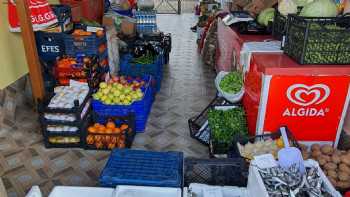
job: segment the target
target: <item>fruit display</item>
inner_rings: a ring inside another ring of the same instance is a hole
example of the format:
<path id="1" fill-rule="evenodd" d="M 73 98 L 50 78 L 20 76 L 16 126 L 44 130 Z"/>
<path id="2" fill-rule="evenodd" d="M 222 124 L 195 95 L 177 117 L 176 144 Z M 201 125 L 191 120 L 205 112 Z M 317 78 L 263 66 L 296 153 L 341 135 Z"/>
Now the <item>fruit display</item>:
<path id="1" fill-rule="evenodd" d="M 242 107 L 233 107 L 235 108 L 225 110 L 213 109 L 208 111 L 208 123 L 211 130 L 211 140 L 218 143 L 223 144 L 225 150 L 229 150 L 228 149 L 232 142 L 235 136 L 247 136 L 247 129 L 246 124 L 245 113 Z"/>
<path id="2" fill-rule="evenodd" d="M 324 172 L 327 176 L 330 182 L 336 187 L 342 190 L 350 188 L 350 150 L 347 151 L 335 149 L 330 145 L 313 144 L 310 149 L 310 152 L 306 146 L 301 146 L 302 150 L 302 154 L 305 160 L 311 158 L 317 161 Z"/>
<path id="3" fill-rule="evenodd" d="M 145 81 L 144 81 L 140 79 L 136 79 L 129 77 L 119 76 L 121 77 L 115 76 L 117 77 L 112 77 L 107 83 L 103 82 L 99 84 L 99 89 L 93 96 L 94 99 L 103 102 L 104 104 L 111 105 L 129 105 L 133 103 L 135 101 L 141 100 L 143 98 L 144 94 L 141 88 L 145 85 Z"/>
<path id="4" fill-rule="evenodd" d="M 241 72 L 230 72 L 230 73 L 224 76 L 219 85 L 222 90 L 223 91 L 230 94 L 235 94 L 241 91 L 241 90 L 243 86 L 243 77 Z"/>
<path id="5" fill-rule="evenodd" d="M 74 143 L 78 143 L 80 142 L 80 138 L 78 137 L 64 137 L 58 136 L 56 137 L 49 137 L 49 142 L 55 144 L 65 144 Z"/>
<path id="6" fill-rule="evenodd" d="M 126 148 L 126 134 L 128 134 L 132 132 L 132 128 L 130 128 L 128 124 L 123 123 L 118 126 L 112 121 L 108 121 L 105 125 L 97 123 L 89 127 L 88 128 L 88 134 L 86 138 L 86 141 L 87 145 L 93 146 L 94 148 L 101 149 Z"/>
<path id="7" fill-rule="evenodd" d="M 60 108 L 69 109 L 74 107 L 74 101 L 77 100 L 79 101 L 79 104 L 82 104 L 89 92 L 89 87 L 86 85 L 82 85 L 78 86 L 59 86 L 55 87 L 55 91 L 54 89 L 55 94 L 51 99 L 48 106 L 50 108 Z"/>
<path id="8" fill-rule="evenodd" d="M 90 57 L 82 55 L 75 57 L 64 56 L 57 60 L 55 66 L 54 70 L 55 72 L 55 76 L 58 81 L 60 85 L 68 85 L 70 79 L 74 79 L 79 81 L 82 82 L 86 82 L 89 80 L 88 79 L 92 78 L 98 67 L 98 65 L 95 60 L 95 58 Z"/>

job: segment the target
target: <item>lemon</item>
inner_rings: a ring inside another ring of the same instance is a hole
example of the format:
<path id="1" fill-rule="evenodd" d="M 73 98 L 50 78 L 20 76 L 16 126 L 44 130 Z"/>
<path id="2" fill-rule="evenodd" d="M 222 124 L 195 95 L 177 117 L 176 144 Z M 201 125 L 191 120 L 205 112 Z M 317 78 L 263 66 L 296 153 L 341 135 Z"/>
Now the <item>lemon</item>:
<path id="1" fill-rule="evenodd" d="M 280 138 L 276 140 L 276 144 L 278 148 L 283 148 L 284 147 L 284 143 L 282 138 Z"/>

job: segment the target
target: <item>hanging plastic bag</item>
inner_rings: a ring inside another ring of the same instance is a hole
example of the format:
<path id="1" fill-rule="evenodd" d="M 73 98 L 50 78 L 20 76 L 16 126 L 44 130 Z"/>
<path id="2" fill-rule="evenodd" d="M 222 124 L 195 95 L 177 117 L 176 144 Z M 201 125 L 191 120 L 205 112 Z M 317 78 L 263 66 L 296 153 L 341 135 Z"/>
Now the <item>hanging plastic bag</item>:
<path id="1" fill-rule="evenodd" d="M 58 21 L 54 13 L 48 3 L 47 0 L 24 0 L 28 2 L 31 19 L 33 27 L 33 30 L 36 31 L 42 30 L 58 22 Z M 10 27 L 9 27 L 11 32 L 20 32 L 20 23 L 19 18 L 17 14 L 16 4 L 14 0 L 8 0 L 8 18 Z"/>

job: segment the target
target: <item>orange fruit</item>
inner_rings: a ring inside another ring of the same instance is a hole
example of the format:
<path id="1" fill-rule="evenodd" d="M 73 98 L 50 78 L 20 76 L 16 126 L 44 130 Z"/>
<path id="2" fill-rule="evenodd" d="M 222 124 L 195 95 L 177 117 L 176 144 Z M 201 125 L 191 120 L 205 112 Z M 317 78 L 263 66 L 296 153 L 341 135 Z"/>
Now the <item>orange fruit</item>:
<path id="1" fill-rule="evenodd" d="M 97 131 L 97 130 L 94 126 L 90 126 L 88 129 L 88 132 L 91 133 L 96 133 Z"/>
<path id="2" fill-rule="evenodd" d="M 109 121 L 106 125 L 106 127 L 110 129 L 114 129 L 116 126 L 114 122 L 113 121 Z"/>
<path id="3" fill-rule="evenodd" d="M 113 133 L 113 129 L 109 128 L 106 128 L 105 131 L 105 133 L 109 134 Z"/>
<path id="4" fill-rule="evenodd" d="M 119 128 L 114 128 L 114 131 L 113 129 L 114 133 L 118 134 L 121 133 L 121 129 Z"/>

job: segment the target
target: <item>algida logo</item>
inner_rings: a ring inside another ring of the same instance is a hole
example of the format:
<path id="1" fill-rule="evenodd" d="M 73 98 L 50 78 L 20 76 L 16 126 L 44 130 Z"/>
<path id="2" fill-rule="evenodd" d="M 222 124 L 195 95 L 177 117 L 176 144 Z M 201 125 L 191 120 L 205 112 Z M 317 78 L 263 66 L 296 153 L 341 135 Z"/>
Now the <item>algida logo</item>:
<path id="1" fill-rule="evenodd" d="M 289 87 L 286 92 L 286 95 L 289 101 L 300 106 L 301 107 L 293 107 L 285 109 L 282 115 L 284 117 L 303 117 L 301 116 L 310 117 L 314 117 L 325 116 L 325 113 L 329 111 L 329 109 L 318 109 L 314 107 L 326 101 L 329 96 L 331 92 L 329 87 L 324 84 L 317 84 L 310 86 L 303 84 L 294 84 Z"/>

